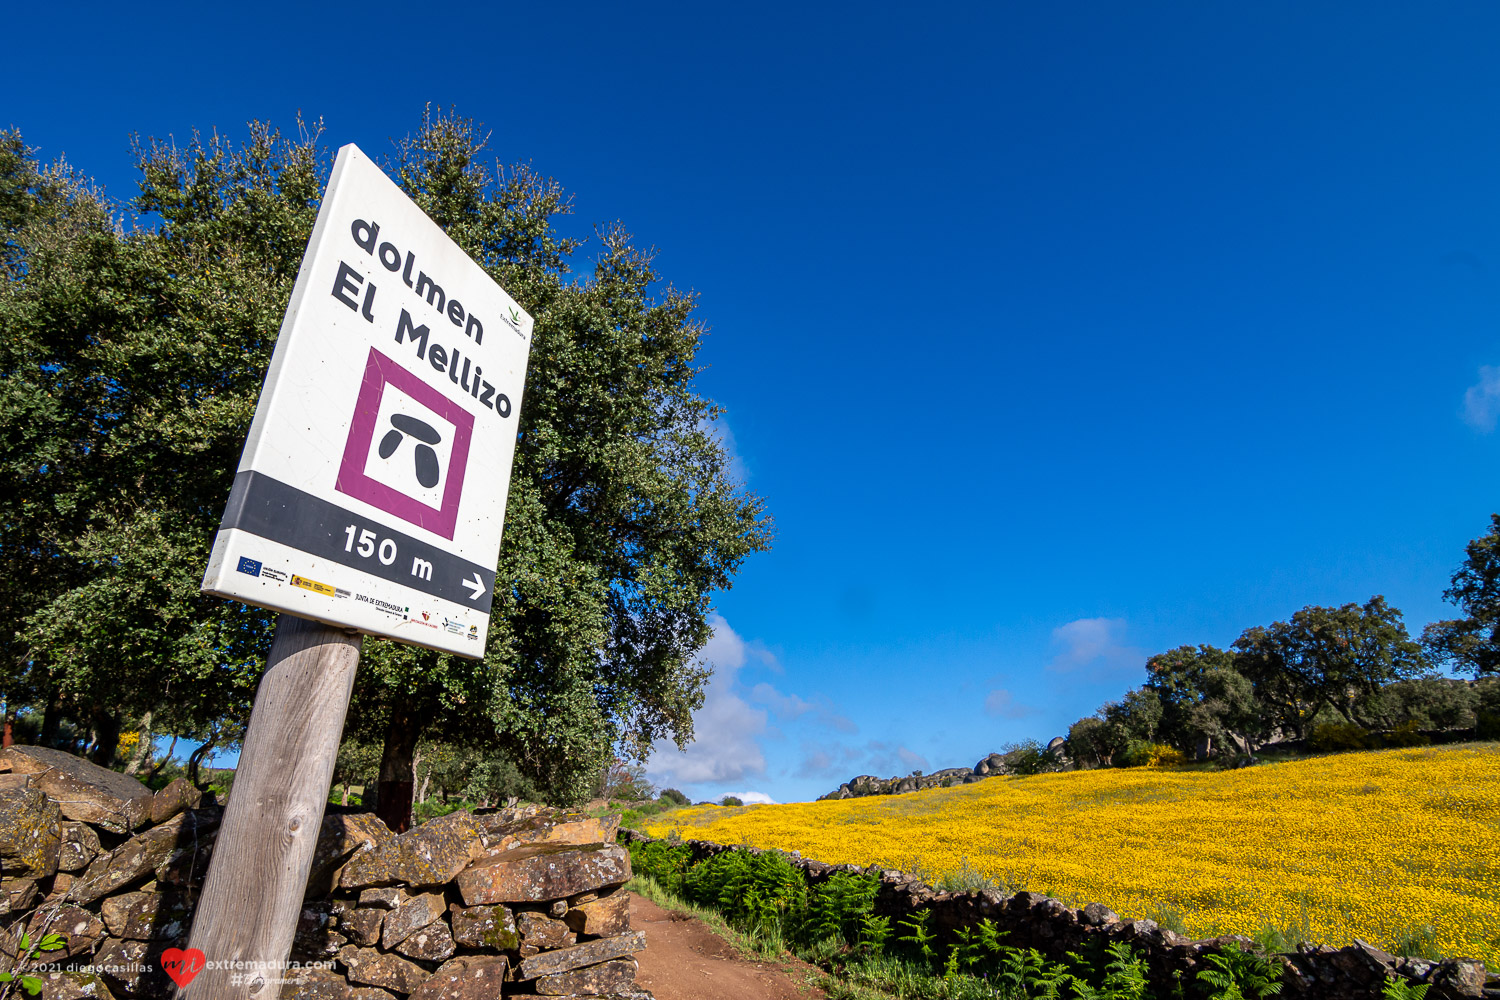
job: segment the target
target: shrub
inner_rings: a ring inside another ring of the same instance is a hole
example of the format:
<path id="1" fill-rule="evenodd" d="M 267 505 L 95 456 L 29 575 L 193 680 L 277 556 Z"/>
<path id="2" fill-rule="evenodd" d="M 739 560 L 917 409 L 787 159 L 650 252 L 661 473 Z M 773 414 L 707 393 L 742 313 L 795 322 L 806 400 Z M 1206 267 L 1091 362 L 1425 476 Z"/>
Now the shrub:
<path id="1" fill-rule="evenodd" d="M 1027 739 L 1018 743 L 1006 745 L 1001 751 L 1006 765 L 1014 775 L 1033 775 L 1041 773 L 1047 762 L 1046 754 L 1042 747 L 1033 739 Z"/>
<path id="2" fill-rule="evenodd" d="M 996 881 L 979 870 L 965 856 L 960 858 L 960 866 L 957 870 L 945 872 L 937 882 L 931 883 L 937 890 L 949 892 L 968 892 L 998 887 Z"/>
<path id="3" fill-rule="evenodd" d="M 780 853 L 770 851 L 754 854 L 733 849 L 707 859 L 688 870 L 682 881 L 682 893 L 689 901 L 716 908 L 727 918 L 745 928 L 772 926 L 788 915 L 800 911 L 805 901 L 805 882 L 801 873 Z"/>
<path id="4" fill-rule="evenodd" d="M 1137 741 L 1130 741 L 1121 762 L 1123 766 L 1170 766 L 1184 763 L 1186 759 L 1182 752 L 1166 744 Z"/>
<path id="5" fill-rule="evenodd" d="M 642 821 L 648 817 L 666 811 L 670 808 L 670 804 L 654 803 L 649 802 L 637 807 L 625 808 L 620 811 L 620 824 L 622 828 L 636 829 Z"/>
<path id="6" fill-rule="evenodd" d="M 1418 723 L 1414 720 L 1409 720 L 1397 726 L 1392 730 L 1382 735 L 1381 742 L 1386 747 L 1407 747 L 1427 745 L 1431 743 L 1431 738 L 1418 731 Z"/>
<path id="7" fill-rule="evenodd" d="M 719 804 L 726 807 L 734 807 L 743 806 L 743 802 L 740 798 L 733 796 L 725 795 Z"/>
<path id="8" fill-rule="evenodd" d="M 1484 740 L 1500 740 L 1500 678 L 1486 678 L 1478 681 L 1475 686 L 1478 705 L 1476 712 L 1476 738 Z"/>
<path id="9" fill-rule="evenodd" d="M 1281 968 L 1265 957 L 1243 950 L 1236 944 L 1232 944 L 1221 952 L 1204 954 L 1207 967 L 1197 973 L 1197 978 L 1215 990 L 1210 1000 L 1255 1000 L 1281 993 Z"/>
<path id="10" fill-rule="evenodd" d="M 461 809 L 473 809 L 476 803 L 463 799 L 454 799 L 446 800 L 431 798 L 424 802 L 417 802 L 413 804 L 413 814 L 416 821 L 419 825 L 432 819 L 452 813 Z"/>
<path id="11" fill-rule="evenodd" d="M 1318 752 L 1367 749 L 1371 749 L 1371 741 L 1367 732 L 1360 727 L 1350 723 L 1332 722 L 1315 725 L 1307 739 L 1307 749 Z"/>
<path id="12" fill-rule="evenodd" d="M 1477 739 L 1484 740 L 1500 740 L 1500 712 L 1495 711 L 1481 710 L 1477 715 L 1476 729 L 1475 734 Z"/>
<path id="13" fill-rule="evenodd" d="M 681 894 L 683 874 L 688 867 L 691 857 L 691 849 L 685 845 L 656 841 L 644 842 L 631 842 L 628 847 L 631 857 L 631 866 L 634 873 L 652 878 L 663 888 L 672 894 Z"/>
<path id="14" fill-rule="evenodd" d="M 669 788 L 662 791 L 658 800 L 664 803 L 669 802 L 677 806 L 685 806 L 689 804 L 689 799 L 684 793 L 676 789 Z"/>
<path id="15" fill-rule="evenodd" d="M 868 939 L 873 929 L 869 924 L 879 884 L 875 876 L 840 872 L 833 875 L 823 883 L 809 889 L 807 914 L 800 937 L 809 942 L 821 940 L 836 936 L 851 944 L 858 943 L 863 931 Z"/>

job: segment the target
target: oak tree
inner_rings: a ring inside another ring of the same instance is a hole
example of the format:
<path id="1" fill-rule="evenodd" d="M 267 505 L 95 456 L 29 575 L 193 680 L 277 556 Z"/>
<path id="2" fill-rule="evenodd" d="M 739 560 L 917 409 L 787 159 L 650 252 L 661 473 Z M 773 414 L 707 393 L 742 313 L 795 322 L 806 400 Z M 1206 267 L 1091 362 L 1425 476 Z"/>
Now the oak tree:
<path id="1" fill-rule="evenodd" d="M 1466 559 L 1453 574 L 1450 587 L 1444 592 L 1444 599 L 1465 611 L 1464 617 L 1429 624 L 1423 634 L 1423 644 L 1434 659 L 1472 673 L 1477 677 L 1500 674 L 1500 514 L 1492 514 L 1489 533 L 1469 542 L 1466 548 Z"/>
<path id="2" fill-rule="evenodd" d="M 0 161 L 0 222 L 6 226 L 6 269 L 0 292 L 0 556 L 12 587 L 3 596 L 12 621 L 0 694 L 19 693 L 102 727 L 152 711 L 157 732 L 228 732 L 245 717 L 269 640 L 270 615 L 198 593 L 197 587 L 332 159 L 314 129 L 292 139 L 255 124 L 241 145 L 217 136 L 137 146 L 141 191 L 129 206 L 113 203 L 72 174 L 38 167 L 16 137 Z M 728 587 L 744 557 L 769 546 L 771 526 L 763 501 L 731 478 L 728 457 L 711 427 L 720 410 L 695 387 L 696 355 L 707 329 L 694 315 L 697 300 L 663 282 L 652 258 L 617 224 L 597 229 L 586 277 L 571 273 L 583 245 L 558 230 L 571 202 L 561 187 L 527 167 L 497 168 L 484 157 L 483 130 L 462 118 L 429 114 L 385 167 L 416 203 L 536 318 L 485 658 L 469 660 L 367 639 L 350 719 L 351 732 L 382 744 L 381 813 L 397 827 L 409 816 L 414 748 L 423 737 L 494 752 L 557 800 L 578 800 L 616 752 L 641 758 L 655 739 L 689 740 L 707 676 L 696 655 L 708 639 L 711 596 Z"/>
<path id="3" fill-rule="evenodd" d="M 1325 708 L 1331 709 L 1353 724 L 1369 728 L 1373 725 L 1360 709 L 1365 700 L 1390 683 L 1422 676 L 1431 670 L 1419 644 L 1409 637 L 1401 613 L 1377 594 L 1363 605 L 1350 603 L 1336 607 L 1308 606 L 1292 615 L 1289 620 L 1246 630 L 1234 645 L 1237 669 L 1254 684 L 1257 695 L 1270 707 L 1282 729 L 1304 739 L 1308 725 Z"/>

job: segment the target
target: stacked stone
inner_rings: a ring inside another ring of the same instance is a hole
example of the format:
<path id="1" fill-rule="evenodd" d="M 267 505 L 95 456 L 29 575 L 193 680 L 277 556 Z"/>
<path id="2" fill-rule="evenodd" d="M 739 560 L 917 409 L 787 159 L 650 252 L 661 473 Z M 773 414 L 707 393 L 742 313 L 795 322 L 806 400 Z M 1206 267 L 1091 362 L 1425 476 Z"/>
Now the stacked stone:
<path id="1" fill-rule="evenodd" d="M 414 1000 L 478 1000 L 499 995 L 536 994 L 561 998 L 648 998 L 635 987 L 635 953 L 645 948 L 644 935 L 629 928 L 628 895 L 621 889 L 631 876 L 629 852 L 614 843 L 618 820 L 534 809 L 475 815 L 458 812 L 358 851 L 337 872 L 337 888 L 330 899 L 304 907 L 294 959 L 336 958 L 350 984 L 409 996 Z M 294 995 L 323 1000 L 345 1000 L 330 975 L 313 978 Z M 352 1000 L 380 1000 L 367 994 Z"/>
<path id="2" fill-rule="evenodd" d="M 645 947 L 642 933 L 630 931 L 625 883 L 631 876 L 628 852 L 614 843 L 618 821 L 531 807 L 483 814 L 455 813 L 396 836 L 371 814 L 331 812 L 323 822 L 290 958 L 333 966 L 295 972 L 280 996 L 313 1000 L 462 1000 L 528 994 L 577 999 L 650 1000 L 635 984 L 635 953 Z M 80 971 L 43 976 L 43 1000 L 166 998 L 174 988 L 159 966 L 163 950 L 186 947 L 194 903 L 207 870 L 222 811 L 181 779 L 154 794 L 140 782 L 61 751 L 19 746 L 0 751 L 0 970 L 13 965 L 22 933 L 63 935 L 66 948 L 44 956 Z"/>
<path id="3" fill-rule="evenodd" d="M 113 977 L 48 977 L 49 996 L 143 995 L 165 991 L 172 985 L 159 970 L 128 972 L 186 938 L 189 894 L 201 884 L 222 811 L 181 778 L 154 794 L 137 780 L 55 749 L 16 746 L 0 751 L 0 964 L 9 965 L 16 955 L 23 931 L 35 938 L 57 932 L 67 940 L 64 950 L 46 954 L 46 961 L 115 968 Z"/>

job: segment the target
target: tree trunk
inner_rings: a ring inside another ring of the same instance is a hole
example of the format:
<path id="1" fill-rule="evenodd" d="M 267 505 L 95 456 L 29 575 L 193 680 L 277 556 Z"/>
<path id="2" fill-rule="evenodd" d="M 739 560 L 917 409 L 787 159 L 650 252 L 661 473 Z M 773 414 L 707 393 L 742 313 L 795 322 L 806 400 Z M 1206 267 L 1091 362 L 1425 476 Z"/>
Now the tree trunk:
<path id="1" fill-rule="evenodd" d="M 178 737 L 174 735 L 164 756 L 154 765 L 145 782 L 148 786 L 151 781 L 155 780 L 162 769 L 172 760 L 172 756 Z"/>
<path id="2" fill-rule="evenodd" d="M 137 774 L 149 759 L 152 746 L 152 711 L 147 711 L 140 721 L 140 738 L 136 747 L 130 758 L 124 773 L 133 776 Z"/>
<path id="3" fill-rule="evenodd" d="M 393 832 L 400 833 L 410 828 L 414 785 L 414 752 L 421 730 L 421 725 L 413 713 L 405 709 L 394 709 L 386 732 L 377 786 L 377 815 Z"/>
<path id="4" fill-rule="evenodd" d="M 57 698 L 54 696 L 49 699 L 43 714 L 43 719 L 38 738 L 38 745 L 46 747 L 54 747 L 60 730 L 61 714 L 61 707 Z"/>
<path id="5" fill-rule="evenodd" d="M 12 714 L 7 703 L 3 710 L 3 727 L 0 727 L 0 749 L 7 748 L 13 745 L 14 741 L 13 734 L 13 723 Z"/>
<path id="6" fill-rule="evenodd" d="M 96 737 L 95 745 L 91 757 L 93 762 L 103 767 L 108 767 L 113 764 L 118 748 L 120 733 L 120 721 L 118 717 L 103 711 L 95 711 L 93 718 L 93 726 Z"/>
<path id="7" fill-rule="evenodd" d="M 208 791 L 208 783 L 200 781 L 200 764 L 212 752 L 219 733 L 215 730 L 210 732 L 208 739 L 193 752 L 187 763 L 187 776 L 190 782 L 200 791 Z"/>

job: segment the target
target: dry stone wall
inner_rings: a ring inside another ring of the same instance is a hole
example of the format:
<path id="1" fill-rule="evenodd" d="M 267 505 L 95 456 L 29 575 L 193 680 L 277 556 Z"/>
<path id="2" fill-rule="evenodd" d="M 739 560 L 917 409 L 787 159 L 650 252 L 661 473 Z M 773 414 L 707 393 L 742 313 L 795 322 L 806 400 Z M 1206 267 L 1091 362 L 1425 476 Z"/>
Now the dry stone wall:
<path id="1" fill-rule="evenodd" d="M 896 922 L 924 910 L 932 913 L 931 924 L 944 948 L 957 940 L 954 932 L 988 918 L 1007 934 L 1004 941 L 1010 947 L 1034 948 L 1056 960 L 1087 947 L 1093 938 L 1127 942 L 1145 955 L 1154 976 L 1166 978 L 1179 971 L 1189 979 L 1206 966 L 1202 955 L 1238 944 L 1249 945 L 1250 939 L 1236 935 L 1204 940 L 1189 939 L 1149 920 L 1125 920 L 1098 902 L 1076 909 L 1056 899 L 1027 891 L 1008 896 L 996 890 L 945 893 L 899 871 L 828 864 L 804 858 L 794 852 L 788 858 L 814 886 L 841 872 L 874 874 L 880 883 L 874 911 Z M 1284 969 L 1282 998 L 1316 998 L 1320 1000 L 1367 1000 L 1381 997 L 1387 976 L 1398 976 L 1416 984 L 1428 984 L 1427 1000 L 1487 997 L 1500 999 L 1500 977 L 1488 975 L 1482 962 L 1463 959 L 1435 962 L 1391 955 L 1361 940 L 1341 948 L 1302 945 L 1297 952 L 1275 956 Z M 759 853 L 759 849 L 688 839 L 693 864 L 725 851 L 742 850 Z M 629 829 L 619 831 L 622 842 L 648 842 L 655 839 Z"/>
<path id="2" fill-rule="evenodd" d="M 635 983 L 635 954 L 645 948 L 644 935 L 631 929 L 625 884 L 631 876 L 629 852 L 614 842 L 618 821 L 529 806 L 475 814 L 456 812 L 395 836 L 371 813 L 332 812 L 324 817 L 290 958 L 296 963 L 279 995 L 289 1000 L 476 1000 L 523 994 L 578 1000 L 651 1000 Z M 138 781 L 60 751 L 20 746 L 0 751 L 0 972 L 16 967 L 21 933 L 63 935 L 65 949 L 44 955 L 42 1000 L 165 1000 L 175 987 L 160 965 L 163 951 L 186 948 L 195 902 L 208 868 L 223 810 L 181 779 L 154 794 Z"/>

